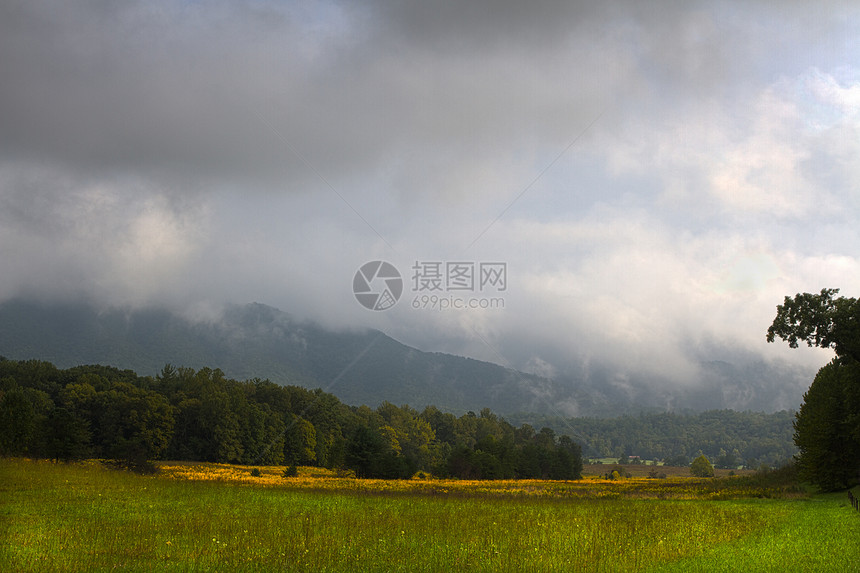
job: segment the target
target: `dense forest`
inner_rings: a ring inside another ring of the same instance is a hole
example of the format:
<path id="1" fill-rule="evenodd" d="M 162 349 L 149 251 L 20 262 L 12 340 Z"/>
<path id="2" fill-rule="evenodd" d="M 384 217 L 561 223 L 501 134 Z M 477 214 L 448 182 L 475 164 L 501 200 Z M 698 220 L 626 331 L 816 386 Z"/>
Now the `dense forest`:
<path id="1" fill-rule="evenodd" d="M 0 454 L 68 460 L 92 457 L 116 460 L 135 468 L 145 468 L 152 459 L 192 460 L 257 465 L 311 465 L 353 470 L 358 477 L 405 478 L 423 470 L 437 475 L 473 479 L 518 478 L 579 479 L 582 467 L 581 447 L 566 435 L 557 436 L 549 427 L 538 431 L 526 424 L 516 428 L 487 409 L 457 417 L 431 406 L 421 411 L 385 402 L 376 409 L 347 406 L 330 393 L 293 386 L 281 386 L 266 380 L 237 381 L 226 377 L 220 370 L 165 367 L 157 377 L 141 377 L 131 371 L 102 366 L 80 366 L 62 370 L 42 360 L 13 361 L 0 358 Z"/>
<path id="2" fill-rule="evenodd" d="M 435 474 L 468 478 L 547 477 L 569 478 L 580 475 L 582 448 L 587 457 L 662 459 L 674 465 L 686 465 L 702 451 L 719 467 L 778 465 L 796 453 L 792 441 L 792 411 L 769 414 L 723 410 L 688 415 L 664 413 L 606 419 L 534 417 L 504 420 L 487 409 L 457 417 L 430 405 L 422 411 L 385 402 L 377 408 L 347 406 L 330 393 L 256 379 L 241 382 L 225 377 L 221 370 L 165 367 L 157 377 L 141 377 L 131 371 L 102 366 L 82 366 L 61 370 L 46 362 L 0 360 L 0 454 L 71 459 L 90 456 L 128 460 L 175 459 L 249 464 L 317 465 L 332 468 L 348 468 L 363 476 L 400 477 L 422 470 Z"/>
<path id="3" fill-rule="evenodd" d="M 731 410 L 711 410 L 697 413 L 652 413 L 603 419 L 590 417 L 572 418 L 521 416 L 512 416 L 508 419 L 515 423 L 527 422 L 536 425 L 543 425 L 571 435 L 582 445 L 584 456 L 591 458 L 636 458 L 665 460 L 673 465 L 688 465 L 701 451 L 719 468 L 732 468 L 740 466 L 757 469 L 764 465 L 773 467 L 783 465 L 798 452 L 792 440 L 795 415 L 794 411 L 783 411 L 770 414 L 758 412 L 739 412 Z"/>

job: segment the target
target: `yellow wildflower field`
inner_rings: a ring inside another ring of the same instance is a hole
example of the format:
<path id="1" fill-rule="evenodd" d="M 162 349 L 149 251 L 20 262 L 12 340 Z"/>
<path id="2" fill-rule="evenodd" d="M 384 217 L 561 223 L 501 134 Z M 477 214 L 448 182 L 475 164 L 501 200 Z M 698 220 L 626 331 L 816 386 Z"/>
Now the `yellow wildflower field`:
<path id="1" fill-rule="evenodd" d="M 644 499 L 718 499 L 756 497 L 794 497 L 806 495 L 802 491 L 757 484 L 742 476 L 718 479 L 685 477 L 681 475 L 673 475 L 660 479 L 637 476 L 614 480 L 606 479 L 600 475 L 586 475 L 582 480 L 566 481 L 540 480 L 474 480 L 440 479 L 424 474 L 405 480 L 357 479 L 349 473 L 315 467 L 299 467 L 297 476 L 285 477 L 283 466 L 246 466 L 214 463 L 165 461 L 157 463 L 161 476 L 178 480 L 209 481 L 261 487 L 271 487 L 317 491 L 336 491 L 375 494 L 414 494 L 487 497 L 523 497 L 612 499 L 617 498 Z M 596 468 L 609 468 L 613 466 L 592 466 L 589 470 Z"/>

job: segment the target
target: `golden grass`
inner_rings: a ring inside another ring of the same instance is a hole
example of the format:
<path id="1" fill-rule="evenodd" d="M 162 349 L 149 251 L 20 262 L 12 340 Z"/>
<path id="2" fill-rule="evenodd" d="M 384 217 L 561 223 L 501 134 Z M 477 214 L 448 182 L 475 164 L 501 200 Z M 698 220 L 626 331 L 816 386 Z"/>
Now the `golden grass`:
<path id="1" fill-rule="evenodd" d="M 265 466 L 259 467 L 197 462 L 157 462 L 161 476 L 177 480 L 208 481 L 260 487 L 275 487 L 293 490 L 334 491 L 373 494 L 412 494 L 495 497 L 589 498 L 604 499 L 717 499 L 759 497 L 794 497 L 796 492 L 766 491 L 732 479 L 692 478 L 687 468 L 657 468 L 668 475 L 664 480 L 644 477 L 654 467 L 646 466 L 625 466 L 633 477 L 617 480 L 607 480 L 601 476 L 614 466 L 606 465 L 587 466 L 584 479 L 574 481 L 534 480 L 474 480 L 440 479 L 431 477 L 402 480 L 359 479 L 322 468 L 301 466 L 296 477 L 284 477 L 284 466 Z"/>

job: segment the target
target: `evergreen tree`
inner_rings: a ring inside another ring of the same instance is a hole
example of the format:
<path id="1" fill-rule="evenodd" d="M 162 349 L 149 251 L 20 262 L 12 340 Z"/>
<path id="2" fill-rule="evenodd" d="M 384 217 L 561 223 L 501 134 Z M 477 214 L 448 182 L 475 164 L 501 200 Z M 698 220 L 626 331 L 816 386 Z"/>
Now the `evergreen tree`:
<path id="1" fill-rule="evenodd" d="M 845 489 L 857 482 L 860 465 L 860 396 L 860 367 L 856 364 L 849 366 L 834 361 L 821 369 L 804 397 L 804 401 L 797 415 L 795 423 L 795 441 L 800 451 L 797 457 L 800 477 L 827 491 Z"/>

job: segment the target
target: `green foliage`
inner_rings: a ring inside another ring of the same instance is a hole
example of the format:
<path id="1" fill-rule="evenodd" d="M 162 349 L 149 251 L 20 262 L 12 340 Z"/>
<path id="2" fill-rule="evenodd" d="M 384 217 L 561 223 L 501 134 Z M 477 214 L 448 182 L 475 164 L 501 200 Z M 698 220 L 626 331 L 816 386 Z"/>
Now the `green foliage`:
<path id="1" fill-rule="evenodd" d="M 552 479 L 565 480 L 580 479 L 582 469 L 581 448 L 566 435 L 557 439 L 551 429 L 545 428 L 537 434 L 529 427 L 516 430 L 504 420 L 493 418 L 489 425 L 484 424 L 484 430 L 494 429 L 494 433 L 487 433 L 471 447 L 465 443 L 461 443 L 449 454 L 447 466 L 441 473 L 463 479 Z M 497 440 L 496 433 L 503 437 Z M 465 422 L 472 418 L 467 415 Z"/>
<path id="2" fill-rule="evenodd" d="M 558 436 L 547 426 L 537 432 L 529 425 L 516 428 L 485 407 L 478 416 L 472 412 L 458 418 L 431 407 L 420 413 L 406 405 L 398 406 L 385 402 L 375 410 L 364 406 L 350 409 L 330 394 L 256 380 L 241 382 L 227 378 L 219 369 L 164 366 L 156 378 L 135 376 L 134 372 L 99 366 L 82 366 L 62 371 L 44 363 L 0 361 L 0 428 L 6 429 L 0 439 L 0 453 L 74 459 L 90 454 L 117 460 L 125 467 L 147 469 L 147 460 L 165 458 L 253 465 L 323 465 L 354 470 L 360 477 L 409 478 L 418 470 L 478 479 L 521 478 L 578 479 L 582 471 L 581 447 L 567 435 Z"/>
<path id="3" fill-rule="evenodd" d="M 741 465 L 741 457 L 739 451 L 736 449 L 730 452 L 725 452 L 727 450 L 721 449 L 717 458 L 714 463 L 714 466 L 719 469 L 734 469 Z"/>
<path id="4" fill-rule="evenodd" d="M 419 411 L 385 402 L 378 409 L 347 407 L 331 394 L 259 380 L 238 381 L 227 378 L 221 370 L 164 366 L 156 378 L 140 377 L 131 372 L 100 366 L 82 366 L 60 371 L 46 363 L 0 361 L 0 425 L 10 429 L 0 434 L 0 448 L 7 454 L 43 455 L 44 441 L 38 436 L 49 413 L 59 406 L 89 424 L 91 455 L 132 460 L 155 458 L 241 463 L 248 465 L 318 465 L 333 468 L 358 468 L 373 475 L 408 476 L 418 470 L 461 477 L 574 479 L 581 474 L 582 450 L 568 435 L 557 435 L 548 423 L 538 431 L 527 422 L 517 427 L 487 409 L 457 417 L 431 406 Z M 714 411 L 690 416 L 667 414 L 600 420 L 586 418 L 557 421 L 556 425 L 597 447 L 656 458 L 678 447 L 686 456 L 700 449 L 717 458 L 721 448 L 744 459 L 774 462 L 793 456 L 794 450 L 783 450 L 782 442 L 791 443 L 791 413 L 765 414 Z M 356 437 L 359 426 L 385 438 L 380 448 Z"/>
<path id="5" fill-rule="evenodd" d="M 835 360 L 820 370 L 806 394 L 795 422 L 795 441 L 800 451 L 798 455 L 798 469 L 802 478 L 826 491 L 845 489 L 857 483 L 860 473 L 860 363 L 842 364 Z"/>
<path id="6" fill-rule="evenodd" d="M 317 441 L 316 430 L 313 424 L 307 420 L 299 416 L 291 415 L 288 424 L 284 440 L 284 458 L 290 463 L 294 465 L 313 465 L 316 461 L 316 451 Z"/>
<path id="7" fill-rule="evenodd" d="M 687 466 L 691 463 L 688 457 L 684 455 L 677 455 L 675 456 L 667 457 L 664 461 L 664 465 L 668 466 L 681 467 Z"/>
<path id="8" fill-rule="evenodd" d="M 839 289 L 823 289 L 820 294 L 798 293 L 794 298 L 786 297 L 784 304 L 777 307 L 777 315 L 767 334 L 767 340 L 772 343 L 777 336 L 787 341 L 792 348 L 796 348 L 799 342 L 835 350 L 836 358 L 820 370 L 806 394 L 794 423 L 794 440 L 800 452 L 797 457 L 799 474 L 811 483 L 826 491 L 847 488 L 860 480 L 860 381 L 860 301 L 854 298 L 834 297 Z"/>
<path id="9" fill-rule="evenodd" d="M 165 451 L 172 437 L 174 422 L 173 409 L 165 397 L 155 392 L 146 390 L 125 382 L 113 382 L 109 390 L 96 394 L 97 411 L 93 426 L 99 429 L 96 441 L 101 450 L 107 457 L 135 461 L 157 458 Z"/>
<path id="10" fill-rule="evenodd" d="M 42 450 L 43 455 L 54 460 L 67 462 L 87 458 L 90 454 L 90 443 L 91 435 L 88 429 L 87 421 L 79 418 L 64 408 L 55 408 L 45 420 L 41 432 L 44 443 Z"/>
<path id="11" fill-rule="evenodd" d="M 298 470 L 297 466 L 293 464 L 294 465 L 291 465 L 283 471 L 282 475 L 286 478 L 297 477 L 298 475 Z"/>
<path id="12" fill-rule="evenodd" d="M 714 469 L 710 461 L 703 455 L 699 455 L 691 464 L 690 471 L 693 476 L 700 477 L 714 477 Z"/>
<path id="13" fill-rule="evenodd" d="M 806 342 L 808 346 L 829 347 L 833 348 L 839 358 L 849 358 L 855 361 L 860 361 L 860 302 L 855 298 L 833 297 L 840 290 L 824 288 L 819 294 L 799 293 L 793 298 L 786 296 L 783 304 L 777 306 L 777 314 L 767 333 L 767 341 L 772 342 L 778 337 L 788 342 L 791 348 L 797 348 L 799 342 Z"/>
<path id="14" fill-rule="evenodd" d="M 22 389 L 12 382 L 9 389 L 0 394 L 0 455 L 8 456 L 13 455 L 25 455 L 31 451 L 33 444 L 33 437 L 39 419 L 36 412 L 35 406 L 28 395 L 28 389 Z"/>
<path id="15" fill-rule="evenodd" d="M 582 448 L 567 435 L 557 435 L 548 423 L 538 431 L 527 422 L 517 427 L 487 409 L 457 417 L 431 406 L 419 412 L 406 405 L 398 406 L 385 402 L 378 409 L 348 407 L 331 394 L 259 380 L 235 381 L 219 370 L 164 366 L 156 378 L 140 377 L 130 371 L 100 366 L 82 366 L 60 371 L 47 363 L 0 361 L 0 426 L 9 430 L 0 433 L 0 453 L 43 456 L 45 442 L 39 435 L 50 412 L 60 406 L 89 425 L 91 455 L 139 461 L 149 458 L 177 459 L 257 465 L 317 465 L 333 468 L 358 468 L 369 475 L 410 477 L 416 470 L 463 477 L 576 479 L 582 472 Z M 717 458 L 720 447 L 747 460 L 775 461 L 792 456 L 794 449 L 785 453 L 781 443 L 791 443 L 791 413 L 763 414 L 716 411 L 689 416 L 667 414 L 599 420 L 585 418 L 557 421 L 553 424 L 597 447 L 656 458 L 678 447 L 685 455 L 701 449 Z M 358 438 L 358 427 L 385 438 L 381 448 Z"/>
<path id="16" fill-rule="evenodd" d="M 634 454 L 643 459 L 662 459 L 668 466 L 687 467 L 700 450 L 713 459 L 718 459 L 721 450 L 732 453 L 737 452 L 738 463 L 755 470 L 761 463 L 778 465 L 792 458 L 798 452 L 792 440 L 794 412 L 784 411 L 768 414 L 760 412 L 740 412 L 729 410 L 712 410 L 693 414 L 663 413 L 600 419 L 587 417 L 580 418 L 520 417 L 519 422 L 539 423 L 574 436 L 581 443 L 587 457 L 622 459 Z"/>
<path id="17" fill-rule="evenodd" d="M 403 479 L 410 477 L 416 470 L 415 461 L 400 455 L 393 449 L 390 441 L 376 428 L 365 426 L 358 426 L 347 447 L 346 457 L 347 465 L 355 471 L 357 477 L 364 478 Z"/>
<path id="18" fill-rule="evenodd" d="M 261 477 L 262 473 L 260 469 L 258 468 L 254 468 L 250 471 L 250 475 L 253 477 Z"/>

